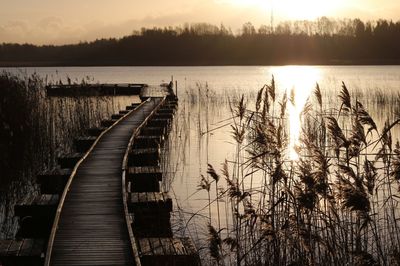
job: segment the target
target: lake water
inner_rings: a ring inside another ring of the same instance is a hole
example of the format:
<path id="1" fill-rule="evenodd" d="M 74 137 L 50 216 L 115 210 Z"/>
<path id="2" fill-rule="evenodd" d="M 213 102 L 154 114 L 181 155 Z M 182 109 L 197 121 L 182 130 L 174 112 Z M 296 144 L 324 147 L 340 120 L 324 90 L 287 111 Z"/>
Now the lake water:
<path id="1" fill-rule="evenodd" d="M 257 91 L 265 84 L 270 82 L 272 75 L 274 75 L 278 90 L 282 94 L 283 89 L 289 91 L 295 86 L 298 95 L 308 96 L 318 82 L 323 94 L 333 107 L 337 101 L 336 96 L 340 92 L 342 80 L 346 84 L 352 94 L 357 95 L 381 127 L 386 119 L 394 119 L 399 106 L 393 106 L 389 100 L 395 100 L 400 92 L 400 66 L 235 66 L 213 67 L 188 67 L 49 67 L 27 68 L 3 68 L 6 70 L 23 74 L 29 74 L 36 73 L 50 81 L 67 83 L 67 78 L 77 82 L 88 78 L 94 82 L 105 83 L 146 83 L 154 85 L 170 81 L 172 76 L 178 83 L 178 95 L 182 98 L 186 97 L 188 89 L 196 95 L 200 86 L 203 92 L 206 87 L 215 92 L 218 99 L 214 99 L 214 106 L 210 106 L 209 124 L 210 128 L 222 126 L 221 121 L 231 116 L 227 104 L 218 105 L 219 101 L 226 102 L 226 97 L 242 94 L 254 98 Z M 229 128 L 222 128 L 213 132 L 209 139 L 209 145 L 208 156 L 209 162 L 219 165 L 229 154 L 230 149 L 226 148 L 231 140 L 229 136 Z M 205 170 L 204 166 L 193 165 L 190 171 L 192 174 L 183 180 L 176 181 L 175 191 L 182 198 L 186 198 L 195 192 L 200 172 L 192 173 L 201 170 Z M 191 116 L 189 122 L 192 133 L 197 132 L 198 122 L 204 115 L 196 104 L 187 102 L 189 108 L 186 114 Z M 192 153 L 197 154 L 199 149 L 192 144 L 188 160 L 197 163 L 197 159 L 193 159 Z M 387 102 L 384 108 L 376 106 L 382 94 Z M 190 135 L 191 143 L 197 143 L 200 136 Z M 200 127 L 205 126 L 202 121 Z M 205 127 L 200 130 L 205 131 Z"/>
<path id="2" fill-rule="evenodd" d="M 141 83 L 158 84 L 163 81 L 170 81 L 172 75 L 179 83 L 179 87 L 184 88 L 188 86 L 193 86 L 198 82 L 203 83 L 208 82 L 211 88 L 220 89 L 257 89 L 270 79 L 274 74 L 278 82 L 286 82 L 287 77 L 298 76 L 299 73 L 306 73 L 307 78 L 315 77 L 314 83 L 319 82 L 322 87 L 330 88 L 331 86 L 338 87 L 342 81 L 346 82 L 349 88 L 366 89 L 399 89 L 400 71 L 400 66 L 298 66 L 244 66 L 204 67 L 188 67 L 183 67 L 56 67 L 22 68 L 18 69 L 12 68 L 2 68 L 7 70 L 32 73 L 36 72 L 41 75 L 48 76 L 48 80 L 63 80 L 65 83 L 67 75 L 73 80 L 80 81 L 89 76 L 102 83 L 115 83 L 134 82 Z"/>
<path id="3" fill-rule="evenodd" d="M 170 190 L 176 198 L 175 210 L 179 205 L 180 211 L 176 213 L 177 219 L 184 220 L 183 224 L 176 225 L 176 231 L 188 233 L 197 238 L 205 238 L 205 225 L 209 218 L 208 195 L 204 190 L 198 191 L 201 175 L 207 176 L 207 164 L 212 164 L 218 172 L 223 162 L 233 160 L 236 146 L 231 136 L 231 112 L 227 101 L 236 99 L 243 93 L 247 99 L 249 108 L 253 108 L 257 91 L 274 76 L 276 82 L 278 99 L 285 91 L 289 92 L 294 88 L 297 102 L 304 102 L 312 93 L 317 82 L 321 89 L 324 101 L 329 107 L 339 108 L 337 96 L 344 81 L 353 97 L 362 102 L 376 122 L 380 129 L 387 119 L 392 122 L 398 116 L 400 108 L 397 104 L 400 91 L 400 66 L 283 66 L 279 67 L 259 66 L 228 66 L 226 67 L 63 67 L 12 69 L 5 70 L 27 73 L 35 72 L 51 81 L 61 80 L 66 84 L 67 77 L 78 82 L 89 77 L 95 82 L 106 83 L 140 83 L 157 84 L 170 81 L 172 76 L 178 83 L 179 107 L 169 141 L 170 149 L 170 157 L 167 168 L 170 184 L 164 184 L 166 190 Z M 222 219 L 222 226 L 229 227 L 228 215 L 225 215 Z M 398 127 L 393 129 L 394 140 L 400 136 Z M 214 222 L 216 217 L 215 205 L 211 210 Z M 220 207 L 228 212 L 223 202 Z"/>

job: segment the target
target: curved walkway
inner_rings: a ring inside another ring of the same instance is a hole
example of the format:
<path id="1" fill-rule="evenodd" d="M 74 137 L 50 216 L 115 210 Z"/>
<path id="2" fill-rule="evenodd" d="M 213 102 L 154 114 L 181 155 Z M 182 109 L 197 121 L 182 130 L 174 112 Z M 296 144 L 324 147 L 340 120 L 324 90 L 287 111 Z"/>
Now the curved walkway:
<path id="1" fill-rule="evenodd" d="M 147 102 L 141 105 L 103 135 L 90 153 L 78 168 L 65 199 L 61 213 L 53 244 L 50 265 L 134 265 L 134 259 L 126 223 L 122 195 L 122 183 L 121 179 L 123 158 L 130 138 L 135 129 L 141 125 L 146 118 L 161 101 L 161 98 L 152 98 Z"/>

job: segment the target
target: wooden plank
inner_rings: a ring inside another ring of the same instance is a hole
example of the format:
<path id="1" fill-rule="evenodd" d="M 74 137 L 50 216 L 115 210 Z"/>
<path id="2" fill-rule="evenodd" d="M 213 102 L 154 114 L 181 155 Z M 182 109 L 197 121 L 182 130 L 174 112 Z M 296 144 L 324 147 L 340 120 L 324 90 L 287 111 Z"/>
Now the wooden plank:
<path id="1" fill-rule="evenodd" d="M 32 239 L 23 239 L 23 243 L 20 251 L 19 256 L 24 257 L 22 256 L 28 257 L 26 256 L 31 256 L 31 252 L 33 248 L 34 242 L 34 240 Z"/>
<path id="2" fill-rule="evenodd" d="M 139 148 L 137 149 L 133 149 L 129 152 L 134 155 L 153 154 L 158 154 L 160 153 L 160 149 L 158 148 L 145 148 L 139 149 Z"/>
<path id="3" fill-rule="evenodd" d="M 13 240 L 7 252 L 7 256 L 11 257 L 16 256 L 18 256 L 22 245 L 23 244 L 23 240 Z"/>
<path id="4" fill-rule="evenodd" d="M 49 203 L 52 197 L 52 195 L 47 194 L 43 194 L 39 197 L 41 198 L 38 197 L 39 200 L 38 201 L 36 204 L 39 205 L 49 205 Z"/>
<path id="5" fill-rule="evenodd" d="M 186 253 L 187 253 L 185 248 L 184 245 L 183 245 L 181 240 L 177 238 L 171 238 L 171 241 L 173 246 L 175 250 L 175 254 L 178 255 L 186 255 Z"/>
<path id="6" fill-rule="evenodd" d="M 153 209 L 154 215 L 158 215 L 157 211 L 172 212 L 172 199 L 168 195 L 168 193 L 162 192 L 133 192 L 128 194 L 128 206 L 134 209 L 139 208 L 143 210 L 148 209 Z"/>
<path id="7" fill-rule="evenodd" d="M 25 201 L 22 205 L 33 205 L 35 201 L 36 201 L 38 196 L 36 195 L 30 195 Z"/>
<path id="8" fill-rule="evenodd" d="M 149 238 L 140 238 L 139 240 L 138 238 L 139 245 L 139 249 L 141 253 L 142 256 L 145 256 L 154 255 L 152 251 L 152 248 L 148 239 Z"/>
<path id="9" fill-rule="evenodd" d="M 130 167 L 128 170 L 128 174 L 134 175 L 151 174 L 162 174 L 160 166 L 149 166 L 145 167 Z"/>
<path id="10" fill-rule="evenodd" d="M 163 248 L 159 239 L 160 238 L 148 238 L 149 241 L 152 249 L 153 254 L 156 256 L 161 256 L 165 255 Z"/>
<path id="11" fill-rule="evenodd" d="M 175 255 L 175 249 L 173 244 L 171 240 L 171 238 L 160 238 L 160 240 L 162 243 L 162 245 L 164 249 L 165 254 L 168 255 L 172 256 Z"/>
<path id="12" fill-rule="evenodd" d="M 154 192 L 145 192 L 145 193 L 147 197 L 147 202 L 155 202 L 155 197 Z"/>
<path id="13" fill-rule="evenodd" d="M 8 252 L 9 248 L 11 245 L 13 241 L 14 240 L 0 240 L 0 256 L 6 256 Z"/>
<path id="14" fill-rule="evenodd" d="M 147 193 L 145 192 L 143 193 L 137 193 L 138 195 L 138 203 L 147 203 Z"/>
<path id="15" fill-rule="evenodd" d="M 129 194 L 131 197 L 131 201 L 133 204 L 138 203 L 140 203 L 139 193 L 131 193 Z"/>

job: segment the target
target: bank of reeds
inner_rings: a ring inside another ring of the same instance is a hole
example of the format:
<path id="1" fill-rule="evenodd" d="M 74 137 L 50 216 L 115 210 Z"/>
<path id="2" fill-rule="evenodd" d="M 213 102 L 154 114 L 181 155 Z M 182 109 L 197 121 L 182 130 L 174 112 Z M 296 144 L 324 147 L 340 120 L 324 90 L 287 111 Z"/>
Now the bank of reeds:
<path id="1" fill-rule="evenodd" d="M 74 97 L 46 97 L 46 79 L 35 74 L 31 75 L 2 72 L 0 76 L 0 168 L 2 172 L 0 176 L 0 238 L 12 237 L 16 228 L 16 222 L 13 218 L 13 205 L 24 198 L 37 192 L 35 185 L 35 177 L 38 172 L 55 167 L 57 156 L 73 151 L 73 138 L 85 133 L 85 129 L 98 125 L 101 119 L 107 118 L 121 107 L 125 107 L 124 102 L 119 102 L 110 97 L 82 97 L 78 95 Z"/>
<path id="2" fill-rule="evenodd" d="M 199 246 L 201 250 L 207 249 L 207 256 L 203 256 L 203 264 L 226 265 L 400 265 L 400 238 L 398 202 L 400 198 L 399 190 L 400 180 L 400 143 L 392 139 L 391 132 L 400 120 L 387 121 L 382 129 L 356 96 L 343 83 L 334 102 L 325 102 L 328 97 L 323 97 L 323 89 L 317 85 L 298 118 L 301 122 L 300 137 L 295 147 L 298 157 L 291 160 L 288 147 L 290 141 L 289 116 L 289 106 L 296 106 L 294 92 L 278 93 L 274 80 L 265 86 L 253 97 L 229 97 L 232 120 L 230 124 L 236 151 L 234 157 L 219 165 L 200 166 L 199 190 L 205 191 L 208 198 L 204 212 L 197 212 L 189 216 L 183 225 L 184 229 L 201 213 L 201 221 L 207 225 L 207 238 L 205 246 Z M 199 122 L 200 138 L 207 138 L 206 116 L 209 108 L 218 108 L 221 98 L 214 107 L 212 97 L 208 99 L 204 89 L 203 93 L 193 91 L 188 99 L 209 102 L 201 105 L 203 117 Z M 384 107 L 387 96 L 383 96 L 371 104 Z M 198 163 L 204 165 L 209 163 L 207 159 Z M 391 104 L 399 100 L 389 99 Z"/>

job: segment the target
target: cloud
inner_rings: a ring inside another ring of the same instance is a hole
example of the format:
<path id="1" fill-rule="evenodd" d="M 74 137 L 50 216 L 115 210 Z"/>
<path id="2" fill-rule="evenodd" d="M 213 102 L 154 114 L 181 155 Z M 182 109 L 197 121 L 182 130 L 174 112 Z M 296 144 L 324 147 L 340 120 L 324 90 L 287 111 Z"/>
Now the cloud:
<path id="1" fill-rule="evenodd" d="M 0 27 L 0 42 L 9 43 L 22 43 L 45 44 L 59 44 L 73 42 L 77 42 L 81 36 L 85 35 L 86 31 L 85 29 L 79 26 L 66 25 L 61 18 L 55 17 L 46 17 L 35 23 L 30 23 L 24 20 L 20 20 L 10 21 Z"/>
<path id="2" fill-rule="evenodd" d="M 60 5 L 49 1 L 49 9 L 42 8 L 39 13 L 26 13 L 30 7 L 25 7 L 25 11 L 14 11 L 14 16 L 0 17 L 0 42 L 28 43 L 41 44 L 55 44 L 76 43 L 82 41 L 92 41 L 96 39 L 125 36 L 142 27 L 149 27 L 180 26 L 186 23 L 206 22 L 217 25 L 222 23 L 236 32 L 245 23 L 250 21 L 257 27 L 262 24 L 269 24 L 270 19 L 268 10 L 260 8 L 260 5 L 237 5 L 231 4 L 240 0 L 177 0 L 169 2 L 163 1 L 146 1 L 138 3 L 134 3 L 127 0 L 119 0 L 119 5 L 115 4 L 111 5 L 108 0 L 99 1 L 97 5 L 83 1 L 79 8 L 75 8 L 78 0 L 73 0 L 74 4 L 60 0 Z M 342 0 L 345 4 L 335 11 L 336 17 L 358 17 L 364 20 L 382 18 L 399 19 L 400 9 L 395 0 L 386 0 L 385 4 L 379 5 L 373 0 L 358 0 L 346 1 Z M 275 15 L 276 23 L 286 19 L 278 11 Z M 93 9 L 89 12 L 82 6 L 87 4 Z M 262 0 L 248 0 L 250 4 Z M 22 19 L 10 19 L 10 17 L 18 18 L 18 14 Z M 54 14 L 49 17 L 45 14 Z"/>

